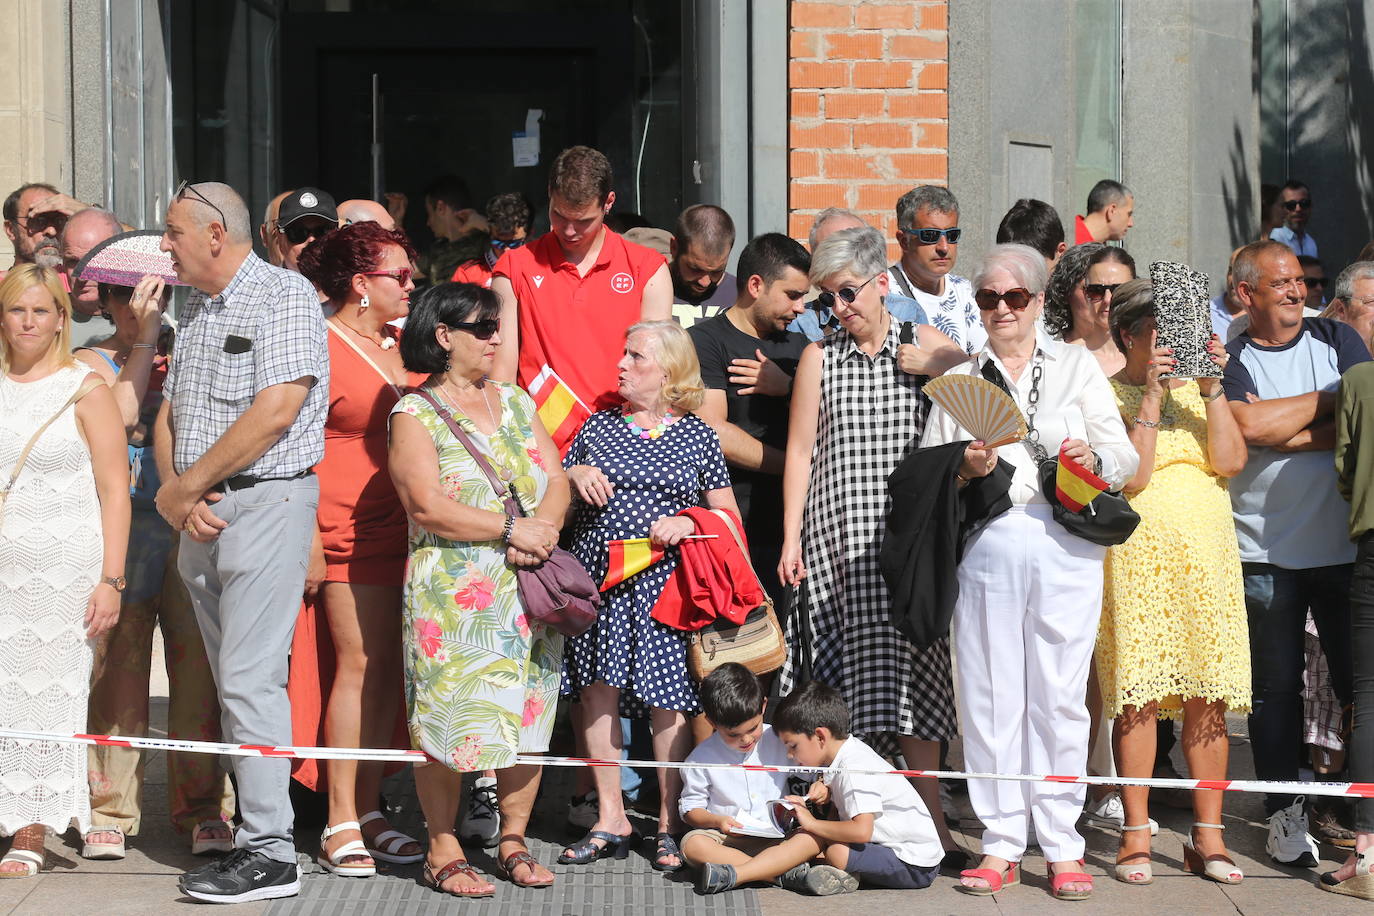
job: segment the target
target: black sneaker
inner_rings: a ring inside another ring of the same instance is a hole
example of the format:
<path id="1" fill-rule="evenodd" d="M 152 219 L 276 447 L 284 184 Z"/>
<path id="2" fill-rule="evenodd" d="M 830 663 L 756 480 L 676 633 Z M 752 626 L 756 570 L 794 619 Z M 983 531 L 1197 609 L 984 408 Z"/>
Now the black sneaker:
<path id="1" fill-rule="evenodd" d="M 223 859 L 182 876 L 178 883 L 182 892 L 195 899 L 216 903 L 238 903 L 297 895 L 300 890 L 299 868 L 295 862 L 285 863 L 272 860 L 259 853 L 244 849 L 236 849 Z"/>

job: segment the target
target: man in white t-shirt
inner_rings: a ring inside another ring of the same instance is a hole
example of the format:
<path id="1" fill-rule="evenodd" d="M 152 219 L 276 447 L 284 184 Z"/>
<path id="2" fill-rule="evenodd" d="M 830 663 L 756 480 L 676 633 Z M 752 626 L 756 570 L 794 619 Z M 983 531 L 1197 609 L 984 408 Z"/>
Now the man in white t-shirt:
<path id="1" fill-rule="evenodd" d="M 892 292 L 917 301 L 932 324 L 970 354 L 981 348 L 986 338 L 969 282 L 953 274 L 961 231 L 958 226 L 959 206 L 956 197 L 945 188 L 927 185 L 918 187 L 901 196 L 896 205 L 897 226 L 896 238 L 902 253 L 900 259 L 889 268 Z"/>

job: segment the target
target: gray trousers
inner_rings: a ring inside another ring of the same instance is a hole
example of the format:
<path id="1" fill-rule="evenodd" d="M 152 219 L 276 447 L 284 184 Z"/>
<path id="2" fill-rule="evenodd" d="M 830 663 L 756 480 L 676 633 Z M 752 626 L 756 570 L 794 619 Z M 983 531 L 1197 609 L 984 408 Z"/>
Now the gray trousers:
<path id="1" fill-rule="evenodd" d="M 292 737 L 290 705 L 286 691 L 289 651 L 300 606 L 319 498 L 318 480 L 313 475 L 294 480 L 264 481 L 250 488 L 226 492 L 212 510 L 228 524 L 215 541 L 203 545 L 182 534 L 178 569 L 186 585 L 205 644 L 222 711 L 223 741 L 239 744 L 290 745 Z M 293 812 L 289 797 L 290 761 L 285 759 L 234 757 L 233 762 L 242 821 L 235 844 L 281 862 L 296 862 L 292 836 Z"/>

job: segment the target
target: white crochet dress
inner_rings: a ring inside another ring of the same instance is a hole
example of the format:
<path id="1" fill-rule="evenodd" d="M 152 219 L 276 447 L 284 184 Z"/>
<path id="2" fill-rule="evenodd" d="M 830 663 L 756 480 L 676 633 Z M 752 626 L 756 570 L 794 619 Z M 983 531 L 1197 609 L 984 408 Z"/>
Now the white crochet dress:
<path id="1" fill-rule="evenodd" d="M 0 728 L 66 733 L 85 732 L 92 654 L 84 623 L 88 601 L 99 580 L 103 554 L 100 511 L 89 450 L 78 429 L 72 406 L 37 441 L 4 505 L 0 529 Z M 74 824 L 84 832 L 90 819 L 85 746 L 0 739 L 0 833 L 8 835 L 29 824 L 44 824 L 61 833 Z M 35 431 L 72 395 L 89 371 L 84 368 L 64 368 L 39 381 L 19 383 L 0 376 L 0 486 L 7 482 L 21 450 Z"/>

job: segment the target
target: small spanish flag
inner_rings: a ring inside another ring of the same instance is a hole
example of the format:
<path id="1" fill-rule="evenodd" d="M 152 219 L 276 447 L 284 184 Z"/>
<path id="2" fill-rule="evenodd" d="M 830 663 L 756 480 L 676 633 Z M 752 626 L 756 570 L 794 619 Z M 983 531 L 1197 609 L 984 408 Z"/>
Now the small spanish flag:
<path id="1" fill-rule="evenodd" d="M 565 452 L 579 428 L 590 417 L 591 412 L 566 383 L 546 363 L 528 387 L 529 393 L 536 404 L 540 419 L 561 452 Z"/>
<path id="2" fill-rule="evenodd" d="M 665 553 L 663 546 L 652 545 L 649 538 L 613 540 L 608 543 L 609 559 L 606 576 L 599 590 L 604 592 L 645 569 L 662 558 Z"/>
<path id="3" fill-rule="evenodd" d="M 1100 493 L 1108 490 L 1108 484 L 1074 460 L 1065 456 L 1064 448 L 1061 444 L 1055 488 L 1057 500 L 1066 508 L 1075 513 L 1080 512 Z"/>

